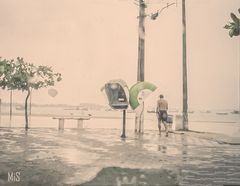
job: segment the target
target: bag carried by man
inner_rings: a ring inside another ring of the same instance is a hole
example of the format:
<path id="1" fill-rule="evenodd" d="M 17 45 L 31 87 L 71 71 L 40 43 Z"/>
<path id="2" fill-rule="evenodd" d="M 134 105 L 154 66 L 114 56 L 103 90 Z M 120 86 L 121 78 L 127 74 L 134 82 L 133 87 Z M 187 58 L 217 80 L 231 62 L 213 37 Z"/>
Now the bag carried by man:
<path id="1" fill-rule="evenodd" d="M 157 114 L 159 114 L 159 119 L 161 119 L 161 120 L 166 122 L 167 123 L 173 123 L 173 119 L 172 116 L 168 115 L 167 111 L 161 111 Z"/>

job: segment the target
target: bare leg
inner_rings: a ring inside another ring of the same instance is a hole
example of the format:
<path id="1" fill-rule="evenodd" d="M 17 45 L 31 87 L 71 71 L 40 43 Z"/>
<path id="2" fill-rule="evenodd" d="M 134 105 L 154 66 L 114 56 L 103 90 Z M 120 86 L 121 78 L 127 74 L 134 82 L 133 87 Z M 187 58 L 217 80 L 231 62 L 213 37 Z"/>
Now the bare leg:
<path id="1" fill-rule="evenodd" d="M 159 135 L 161 135 L 161 121 L 162 120 L 158 119 L 158 123 Z"/>
<path id="2" fill-rule="evenodd" d="M 168 124 L 167 123 L 163 121 L 163 123 L 165 128 L 166 134 L 166 138 L 168 135 Z"/>

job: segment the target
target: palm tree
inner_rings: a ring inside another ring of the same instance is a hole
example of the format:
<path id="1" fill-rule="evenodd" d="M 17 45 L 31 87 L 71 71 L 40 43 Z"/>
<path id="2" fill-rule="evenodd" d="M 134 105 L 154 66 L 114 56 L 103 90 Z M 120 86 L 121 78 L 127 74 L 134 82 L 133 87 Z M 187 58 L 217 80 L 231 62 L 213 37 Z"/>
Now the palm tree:
<path id="1" fill-rule="evenodd" d="M 230 13 L 230 17 L 232 18 L 233 22 L 228 22 L 230 23 L 224 26 L 225 29 L 229 29 L 229 36 L 231 37 L 235 36 L 239 36 L 240 34 L 240 20 L 234 13 Z M 238 10 L 239 14 L 240 12 L 240 7 Z"/>
<path id="2" fill-rule="evenodd" d="M 229 29 L 229 36 L 231 37 L 236 36 L 240 36 L 240 20 L 234 13 L 230 13 L 230 16 L 232 20 L 233 21 L 228 23 L 230 24 L 226 24 L 224 27 L 225 29 Z M 239 108 L 238 113 L 240 113 L 240 103 L 237 104 L 239 104 Z M 240 93 L 240 83 L 239 84 L 239 87 L 238 88 Z M 240 7 L 238 10 L 238 11 L 240 15 Z M 240 95 L 238 95 L 238 98 L 240 98 Z M 240 72 L 240 69 L 238 69 L 239 70 Z M 238 80 L 240 81 L 240 79 Z M 239 74 L 240 76 L 240 73 Z"/>

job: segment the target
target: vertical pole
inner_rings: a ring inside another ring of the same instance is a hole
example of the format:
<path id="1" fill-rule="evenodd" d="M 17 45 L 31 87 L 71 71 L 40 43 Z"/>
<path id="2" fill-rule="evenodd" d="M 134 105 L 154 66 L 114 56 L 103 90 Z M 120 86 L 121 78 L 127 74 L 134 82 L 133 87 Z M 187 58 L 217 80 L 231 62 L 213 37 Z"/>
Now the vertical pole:
<path id="1" fill-rule="evenodd" d="M 237 62 L 238 60 L 238 121 L 240 124 L 240 35 L 238 36 L 239 38 L 238 42 L 237 40 L 238 44 L 238 50 L 237 48 L 238 57 Z M 239 131 L 240 133 L 240 128 Z"/>
<path id="2" fill-rule="evenodd" d="M 2 111 L 1 113 L 2 101 L 0 97 L 0 127 L 1 125 Z"/>
<path id="3" fill-rule="evenodd" d="M 238 57 L 237 59 L 238 63 L 238 106 L 239 118 L 240 116 L 240 37 L 239 35 L 239 40 L 237 41 L 238 45 L 237 49 Z"/>
<path id="4" fill-rule="evenodd" d="M 11 89 L 10 92 L 10 126 L 11 128 L 12 120 L 12 95 L 13 91 Z"/>
<path id="5" fill-rule="evenodd" d="M 188 130 L 188 96 L 187 79 L 187 55 L 186 38 L 186 17 L 185 4 L 185 0 L 182 0 L 182 24 L 183 28 L 182 43 L 183 60 L 182 64 L 183 86 L 183 128 L 184 130 Z"/>
<path id="6" fill-rule="evenodd" d="M 142 132 L 141 130 L 142 134 L 144 131 L 144 100 L 143 103 L 143 108 L 141 118 L 141 128 Z"/>
<path id="7" fill-rule="evenodd" d="M 139 34 L 138 41 L 138 59 L 137 76 L 137 81 L 139 82 L 144 81 L 144 71 L 145 47 L 145 27 L 144 23 L 145 17 L 145 11 L 146 5 L 144 1 L 145 0 L 139 0 L 139 25 L 138 36 Z M 135 121 L 139 126 L 138 125 L 138 129 L 135 126 L 135 131 L 137 131 L 137 130 L 141 128 L 142 123 L 141 116 L 139 119 L 136 113 Z"/>
<path id="8" fill-rule="evenodd" d="M 121 138 L 126 138 L 125 132 L 126 122 L 126 110 L 123 110 L 123 126 Z"/>
<path id="9" fill-rule="evenodd" d="M 145 55 L 144 57 L 145 47 L 145 27 L 144 23 L 145 17 L 145 10 L 146 6 L 144 0 L 139 0 L 139 28 L 138 32 L 139 36 L 138 41 L 138 64 L 137 77 L 137 81 L 144 81 L 144 61 Z"/>
<path id="10" fill-rule="evenodd" d="M 30 97 L 29 110 L 29 128 L 31 126 L 31 122 L 32 108 L 32 88 L 30 91 Z"/>

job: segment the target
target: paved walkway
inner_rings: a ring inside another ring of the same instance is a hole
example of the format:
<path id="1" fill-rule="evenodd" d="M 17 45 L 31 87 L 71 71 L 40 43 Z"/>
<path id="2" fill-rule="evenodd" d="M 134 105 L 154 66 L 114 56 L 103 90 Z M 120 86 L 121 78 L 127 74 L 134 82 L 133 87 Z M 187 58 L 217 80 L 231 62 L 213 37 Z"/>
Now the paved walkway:
<path id="1" fill-rule="evenodd" d="M 190 185 L 209 185 L 240 184 L 240 145 L 233 145 L 220 143 L 208 137 L 204 134 L 188 133 L 170 133 L 168 138 L 164 136 L 157 135 L 157 131 L 146 131 L 144 135 L 136 135 L 131 131 L 127 131 L 127 137 L 124 141 L 120 139 L 120 131 L 111 129 L 86 129 L 82 130 L 70 129 L 60 132 L 54 129 L 33 129 L 26 132 L 21 129 L 6 129 L 0 128 L 0 185 L 85 185 L 111 185 L 122 186 L 124 182 L 127 185 L 159 185 L 163 184 Z M 9 173 L 15 173 L 15 180 L 9 180 Z M 19 182 L 17 172 L 21 173 Z"/>

